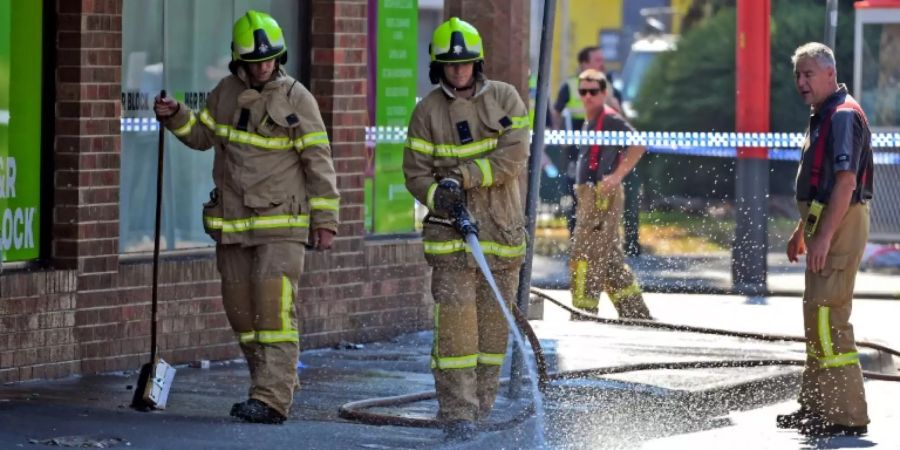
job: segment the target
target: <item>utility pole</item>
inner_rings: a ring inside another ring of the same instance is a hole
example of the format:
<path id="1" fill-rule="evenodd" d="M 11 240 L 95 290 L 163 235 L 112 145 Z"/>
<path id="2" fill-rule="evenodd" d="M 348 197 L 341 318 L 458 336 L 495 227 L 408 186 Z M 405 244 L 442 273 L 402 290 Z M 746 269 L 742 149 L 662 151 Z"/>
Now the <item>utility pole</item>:
<path id="1" fill-rule="evenodd" d="M 543 152 L 546 117 L 548 108 L 549 72 L 554 21 L 556 4 L 555 0 L 544 0 L 543 23 L 540 39 L 540 52 L 538 68 L 534 121 L 528 168 L 528 185 L 525 209 L 527 236 L 525 261 L 520 273 L 517 297 L 517 306 L 527 318 L 530 295 L 530 290 L 538 198 L 539 194 L 541 169 L 541 159 Z M 511 366 L 510 396 L 514 398 L 519 396 L 524 364 L 522 350 L 516 347 L 513 351 Z"/>
<path id="2" fill-rule="evenodd" d="M 766 292 L 767 252 L 767 206 L 769 174 L 768 149 L 763 147 L 738 147 L 737 152 L 735 193 L 736 211 L 736 224 L 732 255 L 732 283 L 734 291 L 748 295 L 758 295 Z M 770 109 L 770 0 L 737 0 L 736 78 L 736 132 L 768 132 Z"/>

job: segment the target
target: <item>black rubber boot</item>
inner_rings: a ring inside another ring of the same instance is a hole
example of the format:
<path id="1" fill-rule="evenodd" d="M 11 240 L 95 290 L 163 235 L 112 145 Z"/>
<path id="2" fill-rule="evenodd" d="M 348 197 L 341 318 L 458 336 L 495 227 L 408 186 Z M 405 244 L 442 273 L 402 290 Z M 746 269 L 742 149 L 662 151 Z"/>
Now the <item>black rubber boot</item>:
<path id="1" fill-rule="evenodd" d="M 803 422 L 813 416 L 813 413 L 809 410 L 803 407 L 789 414 L 783 414 L 777 415 L 776 420 L 777 427 L 783 429 L 799 429 Z"/>
<path id="2" fill-rule="evenodd" d="M 250 399 L 244 402 L 233 404 L 230 415 L 246 422 L 254 423 L 275 424 L 282 424 L 286 419 L 286 417 L 259 400 L 254 399 Z"/>
<path id="3" fill-rule="evenodd" d="M 821 437 L 844 436 L 860 436 L 867 433 L 867 425 L 857 426 L 851 426 L 838 424 L 830 422 L 823 418 L 818 416 L 814 416 L 803 421 L 799 428 L 799 432 L 804 435 Z"/>
<path id="4" fill-rule="evenodd" d="M 444 425 L 444 432 L 446 440 L 453 441 L 467 441 L 473 439 L 477 433 L 477 428 L 474 422 L 466 420 L 458 420 L 452 421 Z"/>

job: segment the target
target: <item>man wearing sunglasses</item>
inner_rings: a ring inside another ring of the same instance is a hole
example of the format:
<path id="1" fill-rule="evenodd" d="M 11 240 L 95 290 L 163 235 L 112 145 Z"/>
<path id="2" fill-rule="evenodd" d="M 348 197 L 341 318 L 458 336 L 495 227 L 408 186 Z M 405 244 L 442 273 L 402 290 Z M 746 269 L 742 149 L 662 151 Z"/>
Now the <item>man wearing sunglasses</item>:
<path id="1" fill-rule="evenodd" d="M 643 299 L 641 290 L 632 272 L 624 260 L 620 227 L 623 214 L 624 195 L 622 181 L 635 166 L 647 148 L 641 146 L 580 145 L 576 169 L 575 191 L 577 208 L 574 236 L 570 259 L 570 271 L 573 306 L 597 314 L 600 293 L 605 290 L 621 318 L 652 319 Z M 585 107 L 586 119 L 582 130 L 587 131 L 635 131 L 631 124 L 606 103 L 610 87 L 603 72 L 589 68 L 579 75 L 578 93 Z M 577 320 L 579 316 L 573 315 L 572 319 Z"/>

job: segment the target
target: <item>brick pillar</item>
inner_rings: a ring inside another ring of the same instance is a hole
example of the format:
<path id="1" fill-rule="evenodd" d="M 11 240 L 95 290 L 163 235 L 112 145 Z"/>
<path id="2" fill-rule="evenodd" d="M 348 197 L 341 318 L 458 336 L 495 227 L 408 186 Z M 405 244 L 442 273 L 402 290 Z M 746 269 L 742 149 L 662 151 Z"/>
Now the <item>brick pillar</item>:
<path id="1" fill-rule="evenodd" d="M 311 72 L 310 89 L 317 100 L 330 138 L 341 197 L 340 226 L 336 254 L 353 246 L 343 241 L 347 239 L 360 239 L 364 234 L 364 206 L 363 187 L 365 163 L 365 127 L 368 123 L 367 100 L 367 58 L 366 54 L 367 32 L 367 0 L 314 0 L 312 7 L 311 54 L 312 68 Z"/>
<path id="2" fill-rule="evenodd" d="M 54 161 L 55 165 L 52 256 L 55 267 L 78 270 L 80 286 L 83 279 L 91 279 L 90 284 L 110 284 L 118 266 L 118 201 L 121 140 L 119 130 L 121 63 L 121 0 L 96 1 L 88 0 L 59 0 L 54 5 L 57 16 L 56 116 Z"/>
<path id="3" fill-rule="evenodd" d="M 529 39 L 530 0 L 491 1 L 479 0 L 446 0 L 444 4 L 445 18 L 455 16 L 470 23 L 478 29 L 484 42 L 485 58 L 485 71 L 488 78 L 504 81 L 516 87 L 523 99 L 528 99 Z"/>

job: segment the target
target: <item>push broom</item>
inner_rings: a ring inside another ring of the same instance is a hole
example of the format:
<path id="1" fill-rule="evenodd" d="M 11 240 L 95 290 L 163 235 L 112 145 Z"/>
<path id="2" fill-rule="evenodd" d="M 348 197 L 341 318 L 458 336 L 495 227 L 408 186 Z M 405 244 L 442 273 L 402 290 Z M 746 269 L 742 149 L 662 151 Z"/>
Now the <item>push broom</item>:
<path id="1" fill-rule="evenodd" d="M 159 126 L 155 216 L 154 243 L 152 275 L 151 308 L 151 355 L 150 362 L 142 365 L 131 405 L 135 409 L 141 411 L 149 411 L 153 409 L 165 409 L 169 393 L 176 370 L 158 356 L 157 345 L 158 276 L 161 218 L 165 128 L 160 121 Z M 166 97 L 166 91 L 162 90 L 160 94 L 161 99 Z"/>

